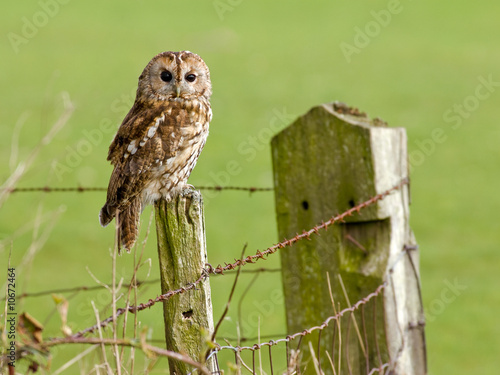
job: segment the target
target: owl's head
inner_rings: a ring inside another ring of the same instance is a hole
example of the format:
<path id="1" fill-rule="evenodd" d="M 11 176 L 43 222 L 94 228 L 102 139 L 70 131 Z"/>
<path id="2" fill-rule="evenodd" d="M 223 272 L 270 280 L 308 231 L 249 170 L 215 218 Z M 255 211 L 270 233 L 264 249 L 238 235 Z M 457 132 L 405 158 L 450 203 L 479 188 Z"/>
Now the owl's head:
<path id="1" fill-rule="evenodd" d="M 168 51 L 156 55 L 148 64 L 139 78 L 138 95 L 156 99 L 163 100 L 171 100 L 177 98 L 189 100 L 202 96 L 209 99 L 212 92 L 209 69 L 201 58 L 196 54 L 187 51 L 175 52 Z"/>

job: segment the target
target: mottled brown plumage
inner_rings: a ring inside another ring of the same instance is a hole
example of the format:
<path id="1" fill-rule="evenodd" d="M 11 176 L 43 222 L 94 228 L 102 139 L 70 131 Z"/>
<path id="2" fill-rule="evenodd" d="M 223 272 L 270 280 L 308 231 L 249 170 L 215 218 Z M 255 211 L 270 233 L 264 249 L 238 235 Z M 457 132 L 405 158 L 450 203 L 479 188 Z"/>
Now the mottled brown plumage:
<path id="1" fill-rule="evenodd" d="M 138 234 L 140 213 L 145 206 L 163 197 L 168 200 L 177 195 L 185 185 L 205 143 L 212 114 L 209 100 L 212 92 L 208 67 L 199 56 L 188 51 L 180 52 L 164 52 L 154 57 L 146 67 L 140 77 L 135 101 L 131 109 L 123 121 L 109 149 L 108 159 L 114 166 L 107 192 L 107 200 L 100 213 L 100 224 L 106 227 L 118 212 L 118 221 L 120 244 L 128 250 L 132 249 Z"/>

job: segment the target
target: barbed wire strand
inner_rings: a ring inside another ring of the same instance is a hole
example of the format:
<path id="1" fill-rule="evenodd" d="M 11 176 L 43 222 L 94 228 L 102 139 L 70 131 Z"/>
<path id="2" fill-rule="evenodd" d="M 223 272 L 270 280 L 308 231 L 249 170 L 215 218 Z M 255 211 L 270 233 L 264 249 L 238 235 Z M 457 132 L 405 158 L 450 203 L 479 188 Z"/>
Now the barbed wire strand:
<path id="1" fill-rule="evenodd" d="M 375 298 L 373 305 L 373 333 L 374 337 L 377 337 L 377 313 L 376 315 L 377 309 L 377 301 Z M 383 363 L 382 359 L 379 345 L 378 340 L 375 340 L 375 348 L 376 350 L 379 367 L 381 367 Z"/>
<path id="2" fill-rule="evenodd" d="M 57 187 L 43 186 L 41 187 L 24 187 L 8 188 L 4 189 L 7 193 L 30 192 L 44 192 L 48 193 L 63 192 L 94 192 L 107 191 L 107 188 L 103 187 L 84 187 L 80 186 L 76 187 Z M 221 191 L 225 190 L 240 191 L 246 191 L 251 193 L 256 192 L 266 192 L 275 190 L 271 187 L 252 187 L 230 186 L 224 186 L 217 185 L 213 186 L 198 186 L 194 188 L 197 190 L 204 190 Z"/>
<path id="3" fill-rule="evenodd" d="M 420 329 L 425 326 L 425 321 L 420 319 L 415 322 L 411 322 L 405 327 L 403 329 L 398 325 L 400 332 L 401 342 L 399 348 L 395 357 L 393 361 L 393 366 L 397 363 L 402 355 L 405 348 L 407 346 L 409 333 L 413 329 Z M 410 262 L 413 269 L 413 275 L 419 283 L 418 275 L 411 256 L 410 251 L 415 250 L 414 246 L 405 245 L 402 252 L 398 258 L 402 258 L 402 256 L 406 255 Z M 399 315 L 397 307 L 396 298 L 397 295 L 395 290 L 393 276 L 394 266 L 388 271 L 388 276 L 390 283 L 392 295 L 394 299 L 395 312 L 396 322 Z M 426 348 L 424 343 L 424 347 L 423 349 L 426 356 Z M 421 294 L 419 297 L 421 301 Z"/>
<path id="4" fill-rule="evenodd" d="M 365 313 L 365 305 L 364 305 L 362 306 L 361 307 L 361 317 L 363 333 L 364 341 L 364 345 L 366 350 L 365 355 L 366 372 L 368 373 L 370 368 L 369 355 L 369 350 L 368 337 L 366 328 Z M 377 339 L 375 336 L 375 340 Z"/>
<path id="5" fill-rule="evenodd" d="M 310 239 L 310 236 L 314 234 L 319 235 L 320 230 L 325 230 L 330 226 L 339 222 L 345 222 L 346 218 L 358 213 L 363 209 L 383 199 L 395 191 L 397 191 L 409 182 L 408 178 L 404 178 L 395 186 L 361 203 L 342 213 L 332 217 L 328 220 L 289 239 L 286 239 L 270 247 L 263 251 L 257 250 L 255 255 L 250 255 L 241 259 L 235 259 L 235 263 L 225 263 L 214 268 L 213 266 L 207 263 L 200 276 L 197 280 L 177 289 L 170 291 L 144 303 L 126 308 L 119 308 L 116 312 L 116 317 L 120 316 L 126 312 L 136 313 L 151 307 L 156 303 L 165 301 L 176 295 L 195 289 L 197 285 L 212 275 L 224 275 L 224 272 L 234 270 L 238 267 L 251 263 L 252 264 L 261 259 L 266 260 L 265 256 L 273 254 L 280 249 L 291 246 L 298 241 L 305 239 Z M 104 327 L 114 319 L 112 315 L 99 323 L 76 333 L 71 337 L 80 337 L 88 333 L 94 332 L 98 326 Z"/>
<path id="6" fill-rule="evenodd" d="M 222 350 L 231 350 L 235 352 L 241 352 L 245 350 L 249 350 L 253 351 L 258 350 L 265 346 L 274 346 L 283 343 L 290 342 L 297 338 L 301 338 L 311 334 L 312 332 L 325 329 L 333 319 L 335 321 L 342 317 L 347 313 L 351 313 L 359 309 L 363 305 L 367 304 L 372 299 L 379 296 L 387 285 L 386 281 L 375 289 L 375 291 L 362 298 L 350 307 L 348 307 L 329 317 L 325 320 L 320 325 L 308 328 L 301 331 L 276 340 L 270 340 L 265 342 L 257 343 L 251 346 L 238 346 L 234 347 L 229 345 L 222 346 L 216 343 L 215 342 L 216 347 L 207 359 L 207 360 L 216 353 Z"/>
<path id="7" fill-rule="evenodd" d="M 241 271 L 241 266 L 239 266 L 237 272 L 236 276 L 233 283 L 226 305 L 222 314 L 219 320 L 215 326 L 214 330 L 211 337 L 211 341 L 215 341 L 215 338 L 218 330 L 229 310 L 231 303 Z M 241 257 L 243 257 L 246 250 L 248 244 L 246 242 L 242 250 Z M 207 354 L 208 356 L 208 351 Z"/>
<path id="8" fill-rule="evenodd" d="M 55 294 L 69 293 L 76 292 L 83 292 L 104 289 L 111 286 L 107 284 L 106 285 L 80 286 L 54 289 L 37 292 L 25 292 L 15 297 L 20 299 L 45 296 Z M 161 279 L 157 278 L 151 280 L 137 281 L 137 287 L 144 285 L 157 283 Z M 128 284 L 122 284 L 122 288 L 134 287 L 134 285 Z M 6 297 L 1 297 L 0 301 L 4 301 Z"/>
<path id="9" fill-rule="evenodd" d="M 25 292 L 16 297 L 20 299 L 26 298 L 39 297 L 61 293 L 84 292 L 102 289 L 105 289 L 107 285 L 79 286 L 53 289 L 36 292 Z M 255 269 L 241 270 L 241 273 L 247 273 L 249 274 L 267 272 L 272 273 L 281 271 L 281 268 L 268 268 L 263 267 Z M 141 281 L 142 280 L 137 281 L 137 287 L 150 284 L 154 284 L 160 281 L 159 277 L 154 279 Z M 134 285 L 130 284 L 123 284 L 122 288 L 134 287 Z M 232 270 L 227 272 L 236 274 L 238 270 Z M 7 298 L 5 297 L 0 297 L 0 302 L 5 300 Z"/>

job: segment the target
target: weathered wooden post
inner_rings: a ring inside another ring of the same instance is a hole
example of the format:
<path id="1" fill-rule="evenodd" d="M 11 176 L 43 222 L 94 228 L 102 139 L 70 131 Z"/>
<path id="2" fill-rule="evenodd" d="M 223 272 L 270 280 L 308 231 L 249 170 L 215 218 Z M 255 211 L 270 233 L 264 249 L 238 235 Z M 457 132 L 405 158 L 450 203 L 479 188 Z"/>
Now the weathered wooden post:
<path id="1" fill-rule="evenodd" d="M 329 273 L 334 300 L 344 308 L 348 307 L 341 285 L 341 278 L 351 304 L 369 294 L 386 280 L 383 297 L 372 300 L 364 306 L 363 310 L 342 318 L 340 332 L 333 327 L 334 323 L 322 332 L 318 353 L 323 371 L 333 373 L 326 351 L 333 357 L 337 374 L 366 374 L 372 369 L 386 365 L 396 374 L 415 375 L 426 374 L 425 340 L 423 326 L 423 313 L 420 297 L 418 267 L 418 255 L 409 225 L 409 186 L 404 187 L 349 218 L 343 223 L 332 227 L 307 241 L 300 241 L 291 247 L 280 250 L 288 330 L 290 334 L 317 325 L 334 313 L 328 289 L 327 271 Z M 403 128 L 388 128 L 382 120 L 371 120 L 357 110 L 340 103 L 333 103 L 315 107 L 272 139 L 272 147 L 276 208 L 280 239 L 289 238 L 361 203 L 401 182 L 408 174 L 406 133 Z M 302 342 L 303 365 L 308 362 L 305 372 L 312 375 L 315 371 L 310 359 L 307 342 Z M 318 333 L 304 337 L 304 341 L 311 340 L 314 348 L 318 348 Z"/>
<path id="2" fill-rule="evenodd" d="M 162 293 L 185 286 L 199 278 L 202 270 L 207 262 L 203 205 L 201 194 L 190 189 L 184 189 L 178 197 L 169 202 L 161 200 L 155 204 L 156 222 Z M 205 354 L 207 350 L 207 342 L 213 331 L 213 318 L 209 279 L 208 278 L 194 288 L 164 302 L 164 311 L 165 333 L 167 349 L 186 354 L 195 360 L 203 363 Z M 186 374 L 191 371 L 190 367 L 182 362 L 169 359 L 170 374 Z M 213 372 L 213 365 L 210 361 L 206 366 Z"/>

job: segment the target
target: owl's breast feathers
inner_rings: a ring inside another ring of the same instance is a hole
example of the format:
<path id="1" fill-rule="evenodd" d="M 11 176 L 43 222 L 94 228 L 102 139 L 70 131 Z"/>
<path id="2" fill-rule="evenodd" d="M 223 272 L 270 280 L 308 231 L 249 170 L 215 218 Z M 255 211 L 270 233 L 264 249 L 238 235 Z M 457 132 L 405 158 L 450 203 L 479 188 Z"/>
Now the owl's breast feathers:
<path id="1" fill-rule="evenodd" d="M 190 132 L 196 134 L 197 123 L 205 124 L 207 128 L 212 116 L 211 108 L 207 100 L 191 100 L 153 101 L 144 102 L 137 100 L 126 116 L 110 146 L 107 159 L 114 165 L 125 162 L 127 158 L 141 150 L 154 151 L 162 151 L 168 156 L 175 153 L 177 148 L 181 146 L 180 139 L 175 139 L 176 134 L 182 132 L 189 136 Z M 163 141 L 162 150 L 151 150 L 147 140 L 159 138 Z"/>

